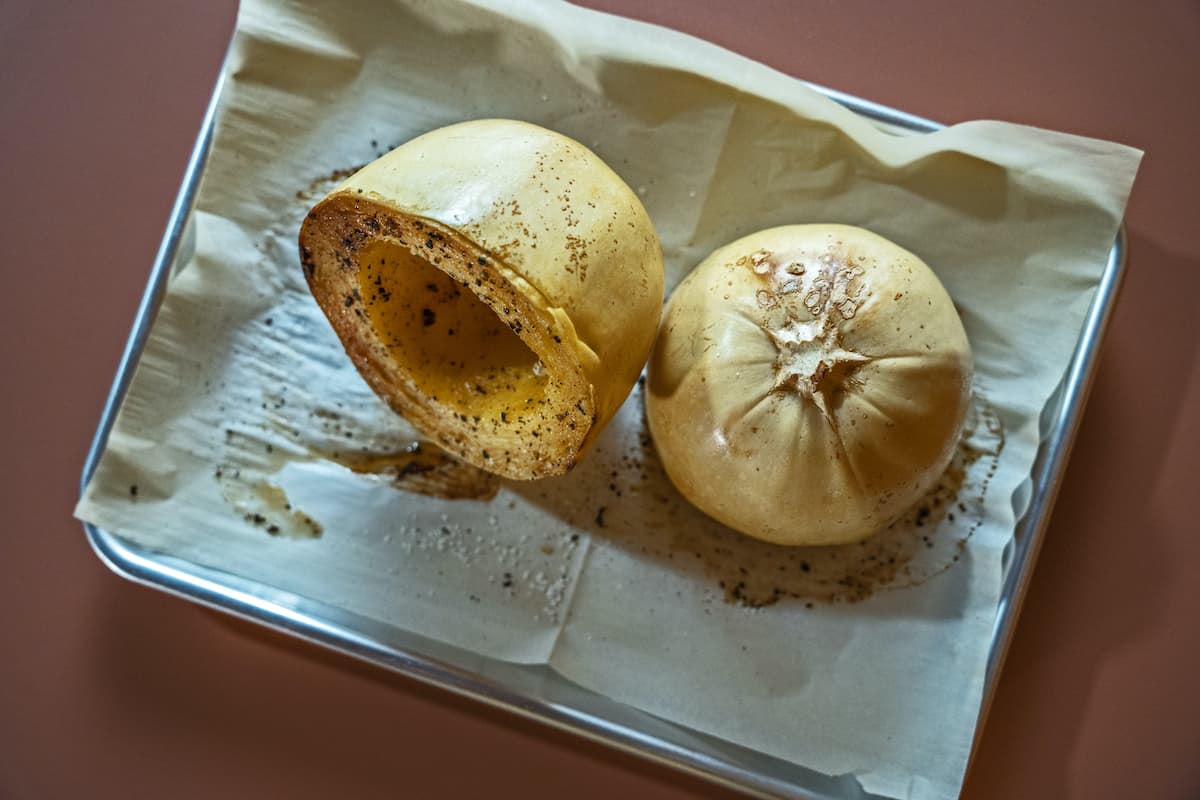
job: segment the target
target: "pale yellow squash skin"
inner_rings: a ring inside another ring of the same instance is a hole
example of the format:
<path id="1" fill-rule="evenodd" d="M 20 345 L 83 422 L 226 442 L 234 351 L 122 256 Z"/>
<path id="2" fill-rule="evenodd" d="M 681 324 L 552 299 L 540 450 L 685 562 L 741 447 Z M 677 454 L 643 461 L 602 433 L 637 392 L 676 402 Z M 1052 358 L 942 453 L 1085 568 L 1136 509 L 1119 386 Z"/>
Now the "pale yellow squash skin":
<path id="1" fill-rule="evenodd" d="M 699 265 L 671 296 L 651 361 L 646 406 L 653 439 L 668 474 L 681 493 L 708 515 L 752 537 L 784 545 L 827 545 L 859 541 L 882 529 L 929 490 L 948 466 L 961 432 L 970 394 L 972 358 L 967 336 L 952 301 L 932 270 L 913 254 L 864 229 L 840 225 L 795 225 L 761 231 L 719 249 Z"/>
<path id="2" fill-rule="evenodd" d="M 530 124 L 505 120 L 480 120 L 441 128 L 406 143 L 355 173 L 310 211 L 300 233 L 301 258 L 313 293 L 363 376 L 390 405 L 441 446 L 477 467 L 511 478 L 532 479 L 567 472 L 625 400 L 651 351 L 661 311 L 664 279 L 660 244 L 646 211 L 631 189 L 591 151 L 572 139 Z"/>

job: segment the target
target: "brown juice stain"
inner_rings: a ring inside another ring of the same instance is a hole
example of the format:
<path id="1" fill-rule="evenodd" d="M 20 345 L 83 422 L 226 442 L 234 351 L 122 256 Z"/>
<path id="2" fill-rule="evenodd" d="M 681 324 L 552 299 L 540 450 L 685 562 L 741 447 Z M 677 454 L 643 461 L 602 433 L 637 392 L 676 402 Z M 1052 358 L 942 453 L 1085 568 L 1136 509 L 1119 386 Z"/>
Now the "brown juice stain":
<path id="1" fill-rule="evenodd" d="M 396 489 L 416 494 L 450 500 L 468 499 L 485 501 L 494 498 L 500 486 L 500 478 L 459 459 L 433 443 L 418 439 L 411 430 L 390 434 L 365 430 L 363 425 L 342 412 L 324 407 L 317 407 L 308 412 L 309 423 L 301 428 L 281 428 L 296 444 L 312 457 L 332 461 L 359 474 L 380 476 Z"/>
<path id="2" fill-rule="evenodd" d="M 295 191 L 295 199 L 309 205 L 314 205 L 339 184 L 356 173 L 368 164 L 363 163 L 345 168 L 332 170 L 329 174 L 312 179 L 305 189 Z M 305 208 L 305 213 L 309 209 Z"/>
<path id="3" fill-rule="evenodd" d="M 241 489 L 228 492 L 234 503 L 245 507 L 248 495 L 258 492 L 260 504 L 268 501 L 271 490 L 280 494 L 271 505 L 273 510 L 298 514 L 279 488 L 266 481 L 265 477 L 280 470 L 289 462 L 323 460 L 338 464 L 358 474 L 378 476 L 394 488 L 411 493 L 451 500 L 467 499 L 487 501 L 495 496 L 501 484 L 498 477 L 462 461 L 430 442 L 414 439 L 409 432 L 387 435 L 363 430 L 359 423 L 341 412 L 323 406 L 300 412 L 308 421 L 297 425 L 295 410 L 289 410 L 286 418 L 273 418 L 265 425 L 262 437 L 242 431 L 226 430 L 225 441 L 231 455 L 215 474 L 226 485 L 237 484 Z M 247 519 L 272 534 L 285 527 L 264 512 L 256 510 Z M 263 406 L 279 411 L 288 406 L 283 397 L 266 396 Z M 303 528 L 320 529 L 316 522 L 304 515 Z M 242 456 L 233 459 L 233 449 L 241 450 Z M 267 438 L 275 439 L 279 445 L 267 444 Z"/>
<path id="4" fill-rule="evenodd" d="M 223 499 L 251 525 L 272 536 L 282 536 L 304 539 L 321 537 L 324 528 L 317 521 L 302 511 L 294 508 L 283 489 L 271 483 L 256 470 L 245 470 L 226 465 L 215 468 L 214 476 L 220 485 Z"/>
<path id="5" fill-rule="evenodd" d="M 290 461 L 324 459 L 348 468 L 358 474 L 380 476 L 396 489 L 422 495 L 452 500 L 464 499 L 491 500 L 499 489 L 499 478 L 460 461 L 434 445 L 424 442 L 412 442 L 403 448 L 392 452 L 336 451 L 325 453 L 304 445 L 300 437 L 292 435 L 293 445 L 283 452 L 273 447 L 262 466 L 249 466 L 243 456 L 228 458 L 214 470 L 214 476 L 220 485 L 223 499 L 251 525 L 273 536 L 281 535 L 296 538 L 316 538 L 324 532 L 320 523 L 294 506 L 283 489 L 270 482 L 269 477 Z M 226 436 L 227 443 L 238 440 L 244 443 L 261 444 L 254 436 L 239 434 Z M 289 428 L 289 435 L 298 432 Z"/>
<path id="6" fill-rule="evenodd" d="M 342 465 L 359 474 L 379 475 L 388 478 L 391 485 L 400 490 L 449 500 L 466 499 L 486 501 L 494 498 L 500 486 L 499 478 L 462 461 L 429 442 L 418 441 L 399 451 L 386 453 L 366 452 L 343 452 L 327 454 L 326 458 Z"/>

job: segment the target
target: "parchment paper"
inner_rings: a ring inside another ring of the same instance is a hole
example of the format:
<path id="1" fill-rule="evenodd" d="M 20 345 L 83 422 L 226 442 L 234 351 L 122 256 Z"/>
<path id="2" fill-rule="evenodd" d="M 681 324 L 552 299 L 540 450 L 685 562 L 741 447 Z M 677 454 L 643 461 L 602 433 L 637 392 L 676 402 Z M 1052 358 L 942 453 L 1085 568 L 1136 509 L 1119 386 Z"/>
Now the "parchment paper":
<path id="1" fill-rule="evenodd" d="M 887 134 L 785 75 L 687 36 L 557 3 L 453 2 L 320 4 L 312 0 L 243 0 L 212 152 L 194 215 L 195 251 L 169 288 L 105 453 L 75 513 L 134 542 L 488 655 L 521 663 L 545 663 L 582 685 L 665 718 L 830 774 L 852 774 L 871 792 L 897 797 L 951 797 L 959 791 L 979 711 L 986 658 L 1015 521 L 1025 509 L 1041 411 L 1064 371 L 1120 219 L 1141 153 L 1123 146 L 1003 123 L 974 122 L 922 137 Z M 669 290 L 712 249 L 751 231 L 784 223 L 823 221 L 863 225 L 918 253 L 938 272 L 962 313 L 978 365 L 972 421 L 959 458 L 936 493 L 899 524 L 862 547 L 785 551 L 748 542 L 691 510 L 664 479 L 644 427 L 639 388 L 581 467 L 569 476 L 533 484 L 507 483 L 491 502 L 438 500 L 404 492 L 336 464 L 347 453 L 389 451 L 411 442 L 414 434 L 364 387 L 303 285 L 294 239 L 304 212 L 339 175 L 427 129 L 480 116 L 525 119 L 569 134 L 596 150 L 642 197 L 662 237 Z"/>

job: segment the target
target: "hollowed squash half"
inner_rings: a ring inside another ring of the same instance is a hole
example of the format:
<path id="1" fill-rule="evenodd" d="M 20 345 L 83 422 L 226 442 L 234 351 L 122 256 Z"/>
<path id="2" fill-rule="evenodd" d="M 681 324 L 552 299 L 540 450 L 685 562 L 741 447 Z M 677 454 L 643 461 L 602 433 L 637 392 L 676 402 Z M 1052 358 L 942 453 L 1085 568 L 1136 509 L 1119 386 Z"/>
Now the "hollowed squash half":
<path id="1" fill-rule="evenodd" d="M 572 467 L 628 395 L 652 348 L 664 293 L 661 247 L 645 209 L 630 188 L 591 151 L 569 138 L 531 124 L 505 120 L 481 120 L 439 129 L 406 143 L 363 168 L 318 203 L 303 222 L 299 238 L 301 259 L 310 289 L 360 373 L 377 394 L 434 442 L 471 464 L 509 478 L 532 479 L 565 473 Z"/>

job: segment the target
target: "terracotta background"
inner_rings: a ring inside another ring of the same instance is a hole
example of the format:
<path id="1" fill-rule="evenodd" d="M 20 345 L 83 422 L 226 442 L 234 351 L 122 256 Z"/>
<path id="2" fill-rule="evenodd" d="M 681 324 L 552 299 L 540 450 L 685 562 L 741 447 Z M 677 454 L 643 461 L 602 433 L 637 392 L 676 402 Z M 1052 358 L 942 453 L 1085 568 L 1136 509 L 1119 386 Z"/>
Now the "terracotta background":
<path id="1" fill-rule="evenodd" d="M 0 798 L 196 797 L 656 797 L 732 796 L 695 781 L 237 623 L 113 576 L 92 554 L 71 514 L 79 471 L 234 21 L 235 2 L 5 0 L 0 7 L 0 305 L 3 534 L 0 543 Z M 1132 262 L 1083 427 L 966 794 L 966 798 L 1200 797 L 1200 528 L 1196 515 L 1200 455 L 1200 201 L 1200 6 L 1195 1 L 962 3 L 952 0 L 887 5 L 869 0 L 724 2 L 589 0 L 589 4 L 695 33 L 792 74 L 944 121 L 999 118 L 1123 141 L 1148 151 L 1128 215 Z"/>

